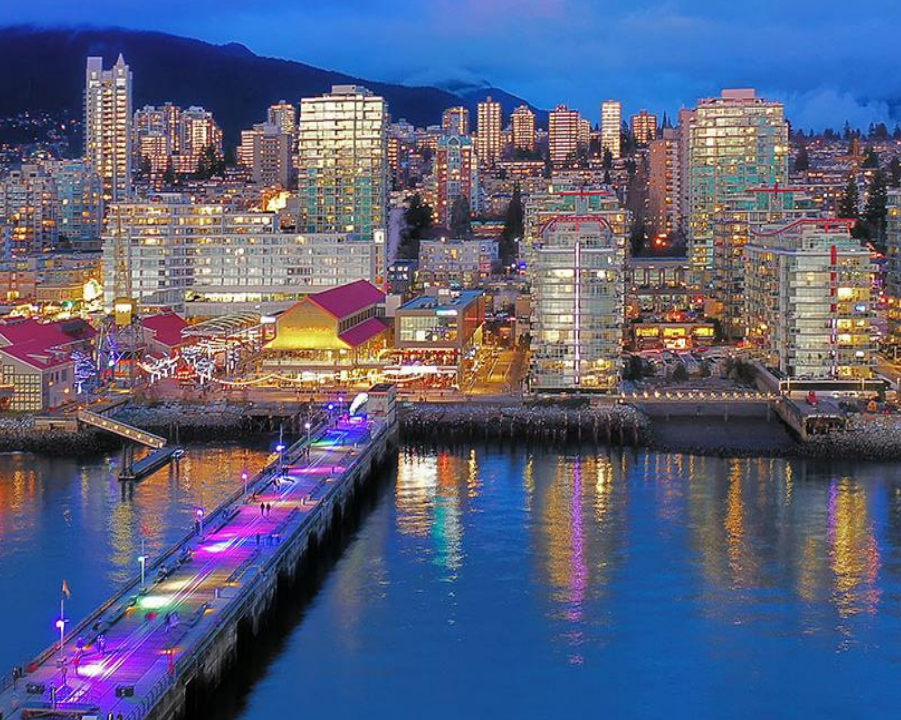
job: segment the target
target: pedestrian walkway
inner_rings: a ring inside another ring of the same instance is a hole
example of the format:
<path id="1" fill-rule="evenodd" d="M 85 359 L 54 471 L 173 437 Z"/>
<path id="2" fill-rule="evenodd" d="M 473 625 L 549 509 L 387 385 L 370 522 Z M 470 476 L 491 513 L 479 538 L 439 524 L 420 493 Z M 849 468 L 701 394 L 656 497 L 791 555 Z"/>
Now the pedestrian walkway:
<path id="1" fill-rule="evenodd" d="M 198 508 L 194 536 L 169 552 L 163 562 L 152 566 L 143 589 L 134 584 L 67 636 L 62 647 L 48 648 L 15 683 L 7 679 L 0 691 L 0 717 L 62 716 L 77 717 L 93 714 L 137 720 L 145 715 L 178 673 L 180 660 L 198 651 L 241 593 L 251 592 L 254 581 L 264 574 L 284 539 L 299 528 L 312 511 L 333 493 L 370 439 L 385 428 L 379 421 L 345 420 L 315 436 L 310 447 L 289 451 L 283 463 L 277 460 L 252 483 L 243 499 L 208 516 Z"/>

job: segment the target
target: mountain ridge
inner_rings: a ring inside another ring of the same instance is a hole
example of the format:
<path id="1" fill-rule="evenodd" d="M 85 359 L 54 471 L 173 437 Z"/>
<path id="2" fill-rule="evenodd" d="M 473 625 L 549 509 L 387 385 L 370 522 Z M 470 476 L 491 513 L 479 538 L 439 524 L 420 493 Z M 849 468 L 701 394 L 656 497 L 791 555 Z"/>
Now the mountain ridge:
<path id="1" fill-rule="evenodd" d="M 236 144 L 240 131 L 264 120 L 267 106 L 283 99 L 297 103 L 302 97 L 318 96 L 337 84 L 358 84 L 386 98 L 393 120 L 404 118 L 418 126 L 440 123 L 442 110 L 453 105 L 466 105 L 474 113 L 480 95 L 495 94 L 507 113 L 525 100 L 495 88 L 482 88 L 460 95 L 431 86 L 410 86 L 358 78 L 338 71 L 319 68 L 298 61 L 260 56 L 239 42 L 218 44 L 161 32 L 117 28 L 17 26 L 0 27 L 0 66 L 7 71 L 0 74 L 0 117 L 12 116 L 25 111 L 56 113 L 67 110 L 77 118 L 81 113 L 85 60 L 88 55 L 101 55 L 108 67 L 121 52 L 134 73 L 134 108 L 170 101 L 183 106 L 199 104 L 212 112 L 224 130 L 227 144 Z M 547 115 L 536 109 L 540 121 Z"/>

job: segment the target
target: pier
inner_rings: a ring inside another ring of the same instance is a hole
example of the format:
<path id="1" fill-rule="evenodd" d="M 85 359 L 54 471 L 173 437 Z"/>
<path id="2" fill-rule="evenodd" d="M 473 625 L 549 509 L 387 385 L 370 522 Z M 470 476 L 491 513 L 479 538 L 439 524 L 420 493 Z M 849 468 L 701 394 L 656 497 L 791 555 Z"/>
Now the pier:
<path id="1" fill-rule="evenodd" d="M 290 582 L 329 532 L 339 528 L 358 494 L 378 466 L 397 450 L 393 386 L 378 386 L 369 393 L 368 414 L 331 419 L 292 446 L 279 451 L 271 463 L 253 479 L 236 480 L 236 494 L 212 512 L 196 508 L 194 530 L 160 557 L 146 564 L 145 571 L 89 616 L 75 623 L 60 617 L 60 640 L 0 680 L 0 720 L 35 718 L 80 718 L 84 720 L 167 720 L 190 715 L 204 692 L 214 691 L 231 665 L 240 658 L 241 641 L 258 634 L 283 582 Z"/>

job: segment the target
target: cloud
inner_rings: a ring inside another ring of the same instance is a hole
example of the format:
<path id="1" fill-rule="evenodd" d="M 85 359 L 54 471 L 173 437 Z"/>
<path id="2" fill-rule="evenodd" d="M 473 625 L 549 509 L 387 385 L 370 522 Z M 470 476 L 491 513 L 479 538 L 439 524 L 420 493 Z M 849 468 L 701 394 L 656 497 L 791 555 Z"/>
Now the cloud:
<path id="1" fill-rule="evenodd" d="M 820 88 L 804 92 L 785 94 L 775 91 L 769 93 L 770 97 L 783 101 L 786 107 L 786 112 L 794 127 L 806 129 L 811 128 L 820 130 L 829 125 L 839 130 L 847 120 L 852 127 L 865 129 L 872 123 L 889 122 L 891 114 L 887 103 L 880 100 L 859 100 L 850 93 L 837 90 L 833 88 Z"/>

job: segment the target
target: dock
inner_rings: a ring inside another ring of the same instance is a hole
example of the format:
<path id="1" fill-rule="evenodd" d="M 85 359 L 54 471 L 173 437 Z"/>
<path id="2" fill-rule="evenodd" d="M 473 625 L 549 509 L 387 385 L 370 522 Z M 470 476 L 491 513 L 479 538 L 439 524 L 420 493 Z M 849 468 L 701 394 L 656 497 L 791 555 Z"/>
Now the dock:
<path id="1" fill-rule="evenodd" d="M 215 692 L 227 670 L 237 661 L 244 643 L 258 634 L 275 601 L 280 584 L 292 582 L 304 563 L 313 560 L 327 534 L 341 526 L 373 472 L 397 451 L 397 433 L 393 386 L 378 386 L 370 392 L 368 415 L 334 418 L 286 450 L 244 487 L 237 478 L 235 494 L 215 510 L 196 509 L 194 529 L 181 541 L 147 565 L 143 587 L 139 576 L 82 621 L 63 620 L 64 638 L 0 679 L 0 720 L 34 717 L 131 720 L 167 720 L 192 716 L 205 693 Z"/>
<path id="2" fill-rule="evenodd" d="M 152 451 L 142 458 L 123 468 L 118 477 L 121 482 L 136 482 L 156 472 L 169 464 L 171 460 L 179 458 L 184 452 L 183 448 L 176 446 L 167 446 Z"/>

